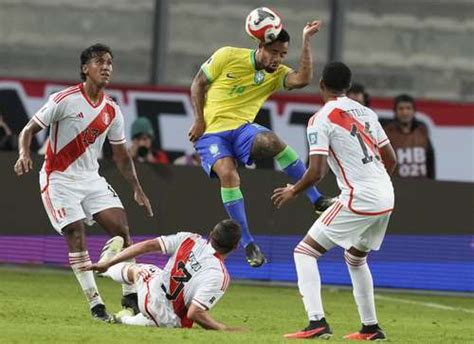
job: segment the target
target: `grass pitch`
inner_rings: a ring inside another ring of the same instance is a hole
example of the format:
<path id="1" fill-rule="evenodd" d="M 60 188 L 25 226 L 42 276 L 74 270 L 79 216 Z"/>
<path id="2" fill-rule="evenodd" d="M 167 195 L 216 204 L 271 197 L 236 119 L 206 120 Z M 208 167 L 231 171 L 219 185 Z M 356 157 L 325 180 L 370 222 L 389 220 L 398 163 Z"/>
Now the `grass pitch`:
<path id="1" fill-rule="evenodd" d="M 231 343 L 276 343 L 299 342 L 286 340 L 281 335 L 306 327 L 307 322 L 302 303 L 296 288 L 266 287 L 231 285 L 227 293 L 212 312 L 215 318 L 229 325 L 247 327 L 248 333 L 221 333 L 203 330 L 197 327 L 190 330 L 149 328 L 104 324 L 91 319 L 85 300 L 72 272 L 37 269 L 14 269 L 10 267 L 0 267 L 0 343 L 114 343 Z M 474 343 L 474 299 L 450 296 L 425 296 L 409 294 L 379 294 L 377 301 L 378 318 L 391 343 Z M 349 343 L 341 339 L 343 335 L 358 330 L 360 325 L 358 316 L 351 292 L 345 290 L 323 289 L 323 298 L 327 318 L 334 332 L 331 343 Z M 120 286 L 107 279 L 98 279 L 100 291 L 110 311 L 118 311 L 120 302 Z"/>

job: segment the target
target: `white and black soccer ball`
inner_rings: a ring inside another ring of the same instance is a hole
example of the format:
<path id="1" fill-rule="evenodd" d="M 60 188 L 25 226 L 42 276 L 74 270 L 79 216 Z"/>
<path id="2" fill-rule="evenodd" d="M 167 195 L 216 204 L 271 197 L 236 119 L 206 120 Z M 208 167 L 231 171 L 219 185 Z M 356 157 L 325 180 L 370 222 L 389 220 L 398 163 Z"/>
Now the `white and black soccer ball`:
<path id="1" fill-rule="evenodd" d="M 266 7 L 261 7 L 255 9 L 251 11 L 247 17 L 245 25 L 246 32 L 253 38 L 261 42 L 266 44 L 270 43 L 275 40 L 280 33 L 282 29 L 282 22 L 280 17 L 277 13 L 270 9 Z"/>

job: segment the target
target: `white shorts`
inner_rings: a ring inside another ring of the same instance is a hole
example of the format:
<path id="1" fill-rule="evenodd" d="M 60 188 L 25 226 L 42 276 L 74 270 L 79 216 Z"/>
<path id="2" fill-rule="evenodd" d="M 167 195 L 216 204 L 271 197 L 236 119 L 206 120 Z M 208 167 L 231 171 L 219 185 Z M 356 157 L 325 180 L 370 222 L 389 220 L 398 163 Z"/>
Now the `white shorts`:
<path id="1" fill-rule="evenodd" d="M 323 213 L 313 225 L 307 233 L 322 246 L 328 250 L 334 246 L 337 245 L 347 250 L 352 246 L 359 250 L 367 252 L 371 250 L 379 250 L 383 241 L 390 217 L 391 212 L 378 215 L 359 215 L 354 213 L 341 203 L 337 201 Z"/>
<path id="2" fill-rule="evenodd" d="M 167 300 L 164 292 L 161 287 L 162 283 L 162 270 L 154 265 L 143 264 L 139 264 L 140 269 L 135 279 L 135 284 L 138 296 L 138 303 L 141 313 L 147 318 L 151 320 L 159 327 L 167 327 L 172 328 L 181 327 L 181 322 L 179 317 L 174 312 L 171 302 Z"/>
<path id="3" fill-rule="evenodd" d="M 45 173 L 41 172 L 40 177 L 41 197 L 46 211 L 51 223 L 55 230 L 61 234 L 64 227 L 74 222 L 84 219 L 86 224 L 90 225 L 94 224 L 93 215 L 110 208 L 124 208 L 117 194 L 104 178 L 98 175 L 94 178 L 78 181 L 72 181 L 51 177 L 49 183 Z"/>

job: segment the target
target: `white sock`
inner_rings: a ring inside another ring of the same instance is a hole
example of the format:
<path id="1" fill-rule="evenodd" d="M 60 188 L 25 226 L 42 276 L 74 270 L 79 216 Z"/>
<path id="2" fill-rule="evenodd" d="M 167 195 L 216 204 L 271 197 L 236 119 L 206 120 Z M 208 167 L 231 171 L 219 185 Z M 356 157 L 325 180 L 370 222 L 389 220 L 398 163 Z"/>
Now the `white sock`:
<path id="1" fill-rule="evenodd" d="M 367 257 L 358 257 L 353 255 L 346 251 L 345 251 L 344 255 L 352 281 L 354 298 L 358 309 L 362 324 L 367 325 L 374 325 L 378 323 L 376 314 L 374 296 L 373 279 L 367 263 Z"/>
<path id="2" fill-rule="evenodd" d="M 116 282 L 120 283 L 123 285 L 133 285 L 133 281 L 128 280 L 128 269 L 133 263 L 124 262 L 113 265 L 102 275 L 109 277 Z"/>
<path id="3" fill-rule="evenodd" d="M 72 269 L 78 281 L 91 308 L 99 304 L 105 304 L 101 298 L 95 281 L 94 276 L 92 271 L 81 271 L 80 268 L 91 264 L 91 261 L 89 257 L 88 251 L 84 251 L 78 252 L 69 253 L 69 262 Z"/>
<path id="4" fill-rule="evenodd" d="M 322 255 L 309 245 L 302 241 L 296 246 L 294 253 L 294 257 L 298 280 L 298 285 L 309 320 L 319 320 L 324 317 L 324 313 L 321 296 L 321 281 L 317 263 L 317 259 Z"/>

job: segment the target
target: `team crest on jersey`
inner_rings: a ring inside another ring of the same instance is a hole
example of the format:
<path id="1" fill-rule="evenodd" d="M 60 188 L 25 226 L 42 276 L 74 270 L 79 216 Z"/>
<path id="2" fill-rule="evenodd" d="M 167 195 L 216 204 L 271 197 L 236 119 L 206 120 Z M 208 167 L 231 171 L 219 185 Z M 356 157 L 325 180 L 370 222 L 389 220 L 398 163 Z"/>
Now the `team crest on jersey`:
<path id="1" fill-rule="evenodd" d="M 313 145 L 317 144 L 317 133 L 309 133 L 308 138 L 310 144 Z"/>
<path id="2" fill-rule="evenodd" d="M 265 76 L 265 75 L 263 71 L 259 70 L 260 71 L 256 71 L 254 78 L 254 80 L 255 84 L 259 85 L 264 82 Z"/>
<path id="3" fill-rule="evenodd" d="M 211 146 L 210 144 L 209 150 L 213 157 L 216 157 L 219 153 L 219 148 L 217 144 L 212 144 Z"/>
<path id="4" fill-rule="evenodd" d="M 109 125 L 110 121 L 110 116 L 106 111 L 102 116 L 103 123 L 107 126 Z"/>

